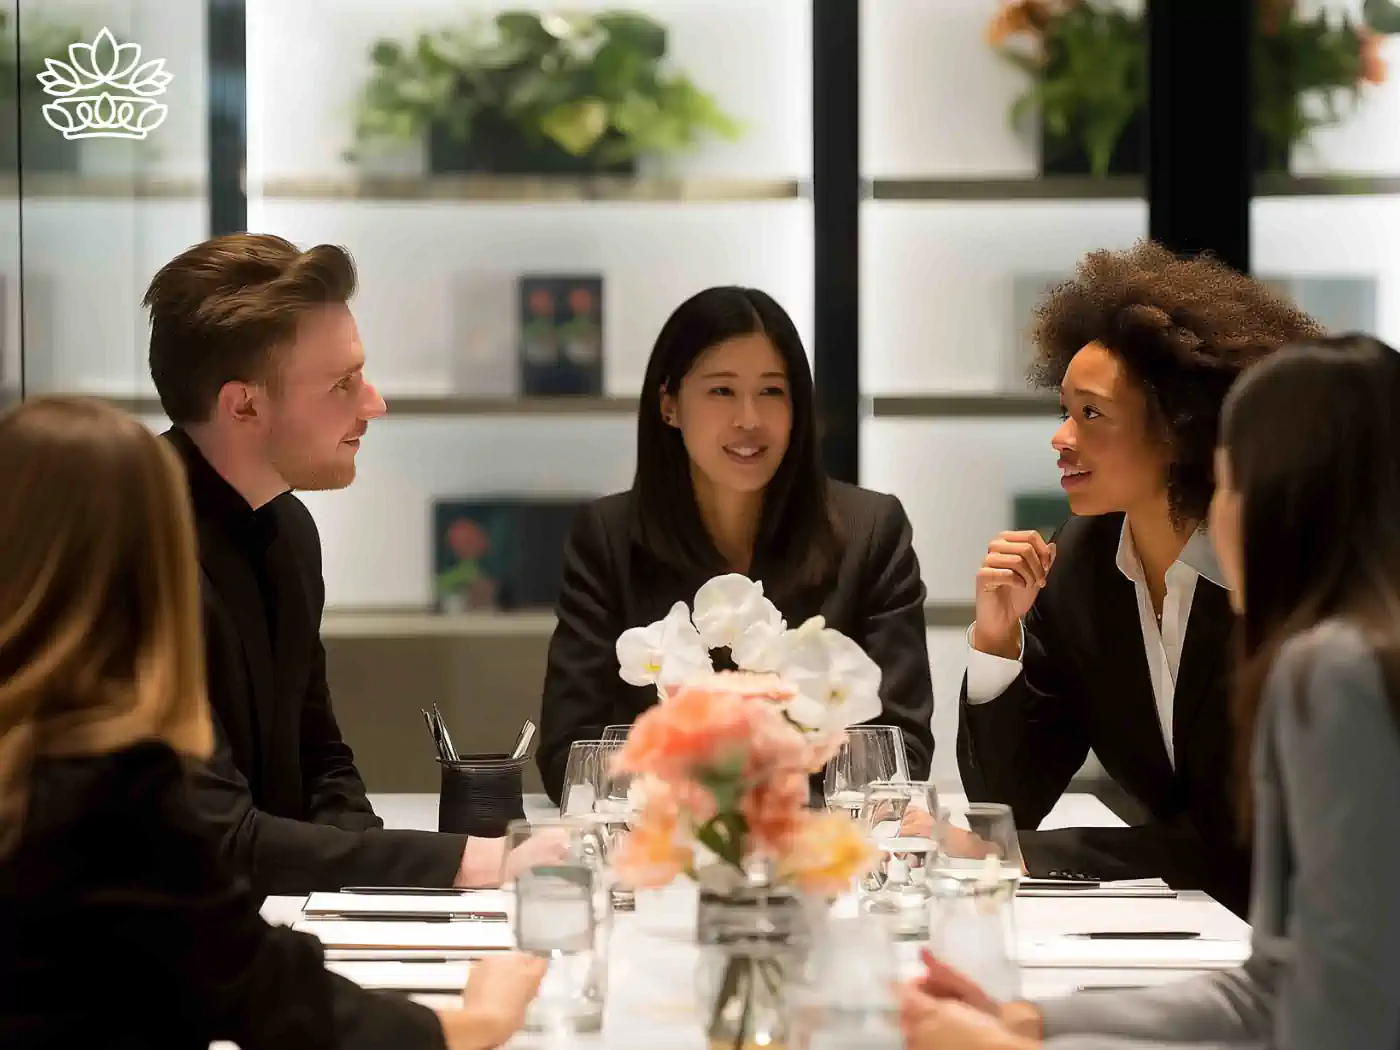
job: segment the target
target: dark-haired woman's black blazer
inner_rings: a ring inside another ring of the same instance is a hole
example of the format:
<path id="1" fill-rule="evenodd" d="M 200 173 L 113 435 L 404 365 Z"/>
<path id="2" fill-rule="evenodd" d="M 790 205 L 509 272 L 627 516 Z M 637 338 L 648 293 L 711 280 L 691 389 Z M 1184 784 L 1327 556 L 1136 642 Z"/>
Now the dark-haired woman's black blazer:
<path id="1" fill-rule="evenodd" d="M 571 743 L 596 738 L 607 724 L 628 724 L 656 701 L 655 689 L 630 686 L 621 679 L 614 645 L 623 631 L 662 619 L 677 600 L 689 604 L 709 575 L 685 576 L 659 563 L 634 539 L 631 491 L 600 498 L 580 511 L 568 541 L 543 694 L 538 764 L 547 793 L 558 803 Z M 845 538 L 845 550 L 826 584 L 787 595 L 766 592 L 792 627 L 819 613 L 834 628 L 861 645 L 882 670 L 883 715 L 874 722 L 898 726 L 903 732 L 912 776 L 927 777 L 931 764 L 933 699 L 924 614 L 926 592 L 912 543 L 912 529 L 901 504 L 896 497 L 833 481 L 830 495 Z M 761 582 L 770 556 L 759 550 L 750 575 Z"/>
<path id="2" fill-rule="evenodd" d="M 0 1047 L 10 1050 L 100 1047 L 104 1050 L 207 1050 L 214 1041 L 231 1041 L 248 1050 L 441 1050 L 446 1044 L 436 1013 L 401 996 L 366 990 L 325 969 L 323 946 L 315 937 L 264 922 L 246 882 L 229 874 L 220 855 L 217 833 L 194 814 L 182 760 L 165 744 L 150 740 L 103 756 L 42 759 L 28 776 L 28 798 L 19 841 L 0 858 Z"/>

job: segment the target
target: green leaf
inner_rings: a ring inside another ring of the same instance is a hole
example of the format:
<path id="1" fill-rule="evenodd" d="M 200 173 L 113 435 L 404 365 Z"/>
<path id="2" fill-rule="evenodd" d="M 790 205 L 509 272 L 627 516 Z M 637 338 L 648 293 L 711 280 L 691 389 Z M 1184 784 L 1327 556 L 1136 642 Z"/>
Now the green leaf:
<path id="1" fill-rule="evenodd" d="M 552 108 L 540 118 L 540 129 L 568 152 L 576 156 L 582 156 L 588 153 L 608 129 L 608 111 L 604 103 L 597 99 L 581 99 Z"/>
<path id="2" fill-rule="evenodd" d="M 1365 0 L 1363 7 L 1363 16 L 1367 24 L 1378 33 L 1390 35 L 1400 33 L 1400 4 L 1392 0 Z"/>
<path id="3" fill-rule="evenodd" d="M 598 24 L 606 34 L 610 43 L 632 51 L 643 61 L 658 62 L 665 56 L 667 49 L 666 29 L 659 22 L 640 14 L 620 12 L 612 12 L 598 16 Z"/>

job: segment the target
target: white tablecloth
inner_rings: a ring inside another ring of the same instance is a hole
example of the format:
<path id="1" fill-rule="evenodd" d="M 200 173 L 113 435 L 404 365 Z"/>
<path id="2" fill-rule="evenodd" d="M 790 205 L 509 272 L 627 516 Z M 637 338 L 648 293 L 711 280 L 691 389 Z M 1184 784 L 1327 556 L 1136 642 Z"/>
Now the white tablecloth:
<path id="1" fill-rule="evenodd" d="M 639 898 L 637 913 L 617 915 L 610 954 L 609 995 L 602 1034 L 575 1036 L 570 1046 L 601 1050 L 687 1050 L 705 1045 L 696 1016 L 697 953 L 685 925 L 694 914 L 692 890 L 682 886 Z M 1248 925 L 1203 894 L 1183 893 L 1172 899 L 1111 899 L 1019 898 L 1015 904 L 1018 934 L 1022 944 L 1035 938 L 1096 930 L 1185 929 L 1199 931 L 1204 938 L 1241 939 L 1248 937 Z M 1193 972 L 1188 963 L 1184 969 L 1024 969 L 1022 993 L 1030 998 L 1066 994 L 1079 988 L 1142 985 L 1181 979 Z M 430 794 L 372 795 L 372 803 L 388 827 L 435 829 L 437 796 Z M 1122 822 L 1092 795 L 1072 795 L 1062 798 L 1041 827 L 1120 826 Z M 262 912 L 270 922 L 292 923 L 299 917 L 303 898 L 269 898 Z M 900 967 L 911 974 L 917 970 L 917 945 L 900 945 Z M 550 812 L 548 800 L 541 795 L 526 799 L 526 814 Z M 545 1047 L 544 1037 L 522 1034 L 510 1043 L 511 1047 Z M 432 1006 L 452 1001 L 451 997 L 418 997 Z"/>

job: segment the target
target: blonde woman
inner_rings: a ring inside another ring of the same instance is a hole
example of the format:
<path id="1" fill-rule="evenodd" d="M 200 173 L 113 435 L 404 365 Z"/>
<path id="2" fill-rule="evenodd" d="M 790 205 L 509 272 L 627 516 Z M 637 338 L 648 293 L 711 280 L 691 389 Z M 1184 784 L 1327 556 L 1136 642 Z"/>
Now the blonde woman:
<path id="1" fill-rule="evenodd" d="M 185 768 L 211 752 L 211 721 L 205 698 L 197 562 L 183 471 L 172 449 L 134 419 L 94 401 L 57 398 L 31 401 L 0 416 L 0 917 L 0 1046 L 13 1050 L 35 1047 L 207 1047 L 214 1040 L 231 1040 L 245 1050 L 269 1048 L 488 1048 L 511 1037 L 542 977 L 542 961 L 513 954 L 476 964 L 459 1008 L 434 1012 L 405 998 L 369 992 L 326 971 L 319 941 L 263 922 L 246 886 L 225 872 L 214 835 L 194 817 L 186 799 Z"/>

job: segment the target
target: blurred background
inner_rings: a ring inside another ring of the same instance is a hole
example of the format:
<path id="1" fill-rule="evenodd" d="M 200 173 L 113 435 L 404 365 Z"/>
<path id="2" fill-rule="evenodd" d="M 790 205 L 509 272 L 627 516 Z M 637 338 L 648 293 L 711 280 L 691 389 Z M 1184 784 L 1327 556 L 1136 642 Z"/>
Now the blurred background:
<path id="1" fill-rule="evenodd" d="M 346 245 L 359 263 L 362 289 L 353 305 L 388 416 L 371 428 L 352 489 L 303 496 L 320 526 L 328 593 L 323 632 L 338 715 L 372 791 L 436 790 L 436 772 L 418 709 L 433 701 L 479 750 L 504 749 L 537 708 L 564 532 L 577 504 L 631 483 L 636 400 L 646 357 L 662 321 L 681 300 L 708 285 L 738 283 L 766 289 L 794 315 L 817 369 L 827 459 L 834 475 L 899 495 L 911 515 L 927 588 L 939 779 L 957 783 L 953 744 L 973 574 L 990 536 L 1004 527 L 1052 527 L 1065 517 L 1050 440 L 1058 404 L 1025 388 L 1025 323 L 1038 296 L 1092 248 L 1121 248 L 1182 223 L 1238 265 L 1278 283 L 1330 327 L 1363 329 L 1400 343 L 1400 8 L 1383 0 L 1223 0 L 1210 16 L 1246 27 L 1223 44 L 1208 21 L 1152 38 L 1142 0 L 638 0 L 605 8 L 504 7 L 481 0 L 0 0 L 0 387 L 6 400 L 54 390 L 106 396 L 164 430 L 147 370 L 142 291 L 159 265 L 207 235 L 245 229 Z M 1221 142 L 1211 113 L 1248 105 L 1249 143 Z"/>

